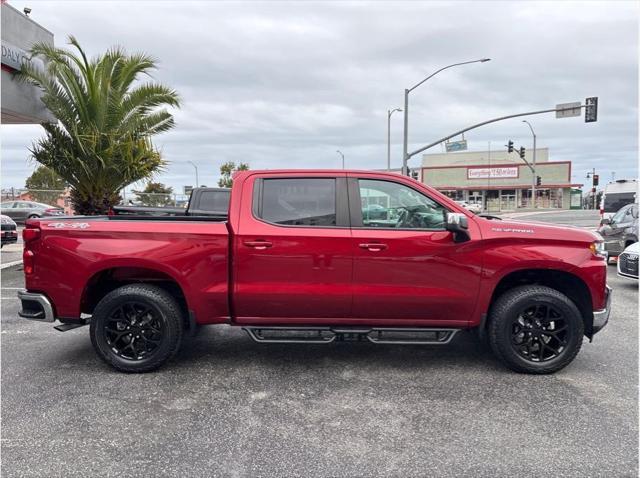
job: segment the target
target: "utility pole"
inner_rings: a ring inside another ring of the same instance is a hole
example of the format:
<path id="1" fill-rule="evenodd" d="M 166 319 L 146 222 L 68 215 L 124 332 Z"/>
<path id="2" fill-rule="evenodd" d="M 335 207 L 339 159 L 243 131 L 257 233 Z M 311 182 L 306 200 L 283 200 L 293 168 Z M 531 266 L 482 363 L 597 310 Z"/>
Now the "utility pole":
<path id="1" fill-rule="evenodd" d="M 409 93 L 437 74 L 444 70 L 457 66 L 474 63 L 478 63 L 490 61 L 489 57 L 477 60 L 476 60 L 452 64 L 442 68 L 425 78 L 411 88 L 404 90 L 404 123 L 403 146 L 403 153 L 402 174 L 406 176 L 408 175 L 408 160 L 410 156 L 408 153 L 408 99 Z"/>
<path id="2" fill-rule="evenodd" d="M 391 150 L 390 129 L 390 123 L 392 114 L 397 111 L 400 112 L 403 110 L 399 108 L 396 108 L 392 110 L 388 110 L 388 114 L 387 135 L 387 171 L 390 171 L 391 167 Z"/>
<path id="3" fill-rule="evenodd" d="M 526 120 L 522 120 L 522 122 L 527 124 L 532 132 L 533 138 L 533 148 L 532 171 L 532 208 L 535 209 L 536 207 L 536 188 L 535 190 L 537 178 L 536 173 L 536 135 L 533 129 L 531 124 Z"/>
<path id="4" fill-rule="evenodd" d="M 336 150 L 336 152 L 340 154 L 342 158 L 342 169 L 345 169 L 345 162 L 344 155 L 340 150 Z"/>

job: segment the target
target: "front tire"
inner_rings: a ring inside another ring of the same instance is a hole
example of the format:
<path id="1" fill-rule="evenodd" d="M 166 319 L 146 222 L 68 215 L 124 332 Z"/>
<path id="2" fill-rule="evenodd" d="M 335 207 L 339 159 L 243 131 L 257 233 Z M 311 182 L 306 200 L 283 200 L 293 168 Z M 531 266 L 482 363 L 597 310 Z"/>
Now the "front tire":
<path id="1" fill-rule="evenodd" d="M 108 364 L 120 371 L 135 373 L 147 372 L 157 369 L 173 357 L 180 347 L 184 323 L 181 310 L 176 301 L 168 292 L 159 287 L 146 284 L 132 284 L 123 286 L 107 294 L 98 304 L 94 310 L 90 324 L 90 334 L 92 343 L 98 355 Z"/>
<path id="2" fill-rule="evenodd" d="M 582 317 L 574 302 L 557 290 L 543 286 L 532 285 L 518 287 L 506 292 L 497 299 L 491 309 L 488 330 L 489 343 L 495 355 L 514 371 L 532 374 L 546 374 L 553 373 L 565 367 L 575 358 L 581 347 L 584 333 L 584 325 Z"/>

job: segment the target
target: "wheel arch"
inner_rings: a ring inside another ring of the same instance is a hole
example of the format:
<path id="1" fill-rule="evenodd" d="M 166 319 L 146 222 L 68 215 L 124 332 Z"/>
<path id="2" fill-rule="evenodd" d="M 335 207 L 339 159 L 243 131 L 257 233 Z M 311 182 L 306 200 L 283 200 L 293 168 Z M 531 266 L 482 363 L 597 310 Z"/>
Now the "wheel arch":
<path id="1" fill-rule="evenodd" d="M 585 335 L 591 339 L 593 335 L 593 319 L 592 300 L 591 293 L 588 286 L 580 277 L 567 271 L 550 269 L 521 269 L 509 273 L 502 277 L 494 289 L 490 299 L 487 316 L 495 302 L 503 293 L 516 287 L 524 285 L 543 285 L 559 291 L 574 302 L 581 314 L 584 324 Z"/>
<path id="2" fill-rule="evenodd" d="M 165 271 L 150 267 L 138 266 L 114 266 L 104 268 L 93 273 L 87 281 L 85 285 L 81 296 L 80 309 L 82 313 L 91 314 L 100 300 L 107 294 L 113 290 L 124 285 L 138 283 L 152 284 L 162 288 L 171 294 L 177 301 L 183 313 L 185 324 L 190 327 L 192 316 L 184 290 L 177 279 Z"/>

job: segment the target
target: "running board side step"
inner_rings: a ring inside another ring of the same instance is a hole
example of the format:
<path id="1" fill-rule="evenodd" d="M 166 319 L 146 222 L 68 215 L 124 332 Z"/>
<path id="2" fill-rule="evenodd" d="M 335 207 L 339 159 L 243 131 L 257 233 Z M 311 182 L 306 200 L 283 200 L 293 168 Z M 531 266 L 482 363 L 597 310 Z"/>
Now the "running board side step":
<path id="1" fill-rule="evenodd" d="M 325 344 L 337 341 L 367 341 L 377 344 L 404 344 L 427 345 L 444 345 L 449 343 L 460 329 L 438 328 L 393 328 L 331 327 L 299 327 L 277 326 L 248 326 L 243 328 L 254 341 L 260 343 L 320 343 Z"/>

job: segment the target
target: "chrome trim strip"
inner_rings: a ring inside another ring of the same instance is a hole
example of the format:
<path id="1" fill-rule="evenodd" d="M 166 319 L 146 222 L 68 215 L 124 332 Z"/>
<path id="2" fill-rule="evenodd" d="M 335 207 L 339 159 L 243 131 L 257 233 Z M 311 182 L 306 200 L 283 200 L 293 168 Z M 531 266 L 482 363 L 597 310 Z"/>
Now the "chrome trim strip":
<path id="1" fill-rule="evenodd" d="M 40 304 L 44 312 L 44 318 L 38 318 L 25 315 L 21 309 L 18 313 L 18 315 L 23 318 L 40 322 L 54 322 L 55 318 L 52 305 L 48 298 L 44 295 L 39 293 L 33 293 L 22 290 L 17 293 L 19 300 L 26 300 L 36 302 Z"/>
<path id="2" fill-rule="evenodd" d="M 593 311 L 593 327 L 594 333 L 600 330 L 607 324 L 611 310 L 612 290 L 607 284 L 606 289 L 606 304 L 604 309 L 596 311 Z"/>

